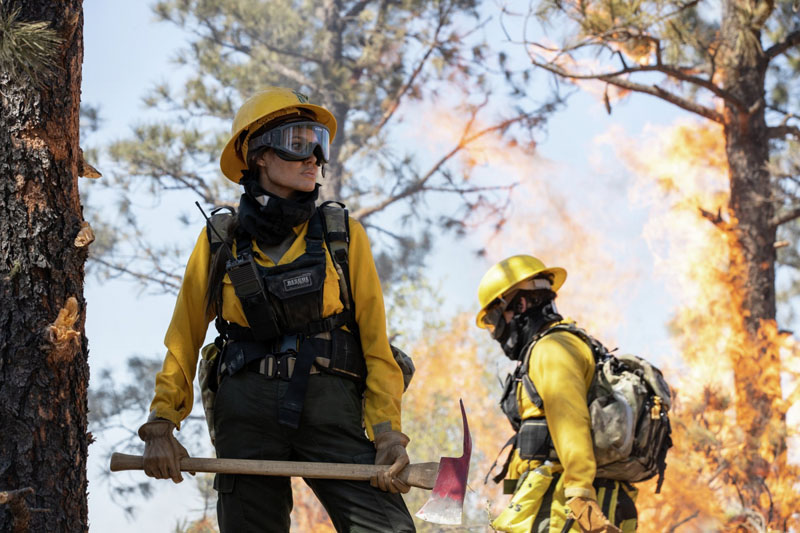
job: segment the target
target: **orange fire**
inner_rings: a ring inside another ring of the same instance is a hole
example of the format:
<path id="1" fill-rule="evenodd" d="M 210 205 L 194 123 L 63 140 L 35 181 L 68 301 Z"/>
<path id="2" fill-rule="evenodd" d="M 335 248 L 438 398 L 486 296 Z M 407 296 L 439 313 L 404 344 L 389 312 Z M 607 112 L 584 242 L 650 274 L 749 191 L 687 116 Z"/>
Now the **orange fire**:
<path id="1" fill-rule="evenodd" d="M 651 207 L 651 217 L 645 232 L 664 278 L 680 302 L 670 326 L 681 359 L 674 361 L 668 377 L 678 396 L 672 416 L 675 446 L 668 456 L 667 480 L 659 497 L 645 489 L 640 500 L 642 531 L 668 531 L 680 524 L 681 531 L 787 531 L 800 526 L 800 493 L 798 483 L 800 468 L 787 460 L 787 441 L 798 434 L 796 420 L 787 414 L 798 393 L 783 399 L 779 382 L 797 386 L 799 350 L 791 336 L 779 333 L 774 322 L 762 324 L 757 338 L 751 338 L 744 329 L 741 293 L 743 259 L 733 231 L 737 222 L 727 208 L 728 194 L 727 168 L 721 128 L 707 123 L 684 122 L 662 131 L 650 131 L 644 141 L 617 140 L 618 153 L 639 179 L 634 196 Z M 753 396 L 766 399 L 767 410 L 756 408 Z"/>

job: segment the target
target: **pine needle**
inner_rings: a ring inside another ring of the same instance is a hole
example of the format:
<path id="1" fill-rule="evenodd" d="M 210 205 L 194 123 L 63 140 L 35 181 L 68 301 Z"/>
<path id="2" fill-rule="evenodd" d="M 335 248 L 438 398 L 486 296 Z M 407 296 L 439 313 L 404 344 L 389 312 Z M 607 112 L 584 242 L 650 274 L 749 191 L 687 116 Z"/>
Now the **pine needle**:
<path id="1" fill-rule="evenodd" d="M 4 72 L 8 72 L 13 80 L 23 75 L 27 76 L 34 84 L 39 84 L 51 74 L 59 68 L 56 60 L 58 48 L 62 41 L 57 32 L 49 27 L 49 23 L 43 21 L 35 22 L 28 22 L 20 20 L 21 7 L 13 8 L 9 10 L 0 1 L 0 68 Z"/>

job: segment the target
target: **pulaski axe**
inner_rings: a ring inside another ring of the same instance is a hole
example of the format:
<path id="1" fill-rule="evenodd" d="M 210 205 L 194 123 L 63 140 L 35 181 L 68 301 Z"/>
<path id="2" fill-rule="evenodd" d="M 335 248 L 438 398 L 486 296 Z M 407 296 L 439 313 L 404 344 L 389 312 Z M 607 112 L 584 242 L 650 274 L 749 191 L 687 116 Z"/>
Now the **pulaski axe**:
<path id="1" fill-rule="evenodd" d="M 463 425 L 463 455 L 457 458 L 443 457 L 437 462 L 409 464 L 396 476 L 410 486 L 432 490 L 432 496 L 415 515 L 426 521 L 442 524 L 460 524 L 472 447 L 472 443 L 463 402 L 460 403 Z M 181 471 L 234 474 L 282 476 L 324 479 L 359 480 L 368 480 L 373 476 L 387 470 L 390 465 L 375 465 L 264 460 L 185 457 L 180 462 Z M 111 472 L 143 469 L 143 456 L 113 453 L 111 457 L 110 468 Z"/>

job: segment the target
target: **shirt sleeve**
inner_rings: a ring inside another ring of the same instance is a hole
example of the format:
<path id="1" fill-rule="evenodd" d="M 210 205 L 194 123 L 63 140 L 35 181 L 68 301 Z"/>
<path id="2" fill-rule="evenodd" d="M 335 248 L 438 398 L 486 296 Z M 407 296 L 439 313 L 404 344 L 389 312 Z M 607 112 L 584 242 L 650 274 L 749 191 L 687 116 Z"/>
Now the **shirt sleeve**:
<path id="1" fill-rule="evenodd" d="M 193 406 L 193 384 L 199 351 L 205 338 L 208 324 L 213 317 L 206 313 L 206 297 L 210 248 L 205 230 L 203 230 L 188 261 L 181 287 L 176 302 L 172 318 L 165 337 L 167 352 L 161 371 L 156 375 L 155 386 L 155 394 L 150 409 L 156 416 L 170 420 L 180 427 L 180 422 L 188 416 Z"/>
<path id="2" fill-rule="evenodd" d="M 350 218 L 349 268 L 351 288 L 355 305 L 356 317 L 360 332 L 360 338 L 367 368 L 365 399 L 365 419 L 368 436 L 373 440 L 375 432 L 379 433 L 389 430 L 401 431 L 401 399 L 403 391 L 403 382 L 402 371 L 394 359 L 390 349 L 386 329 L 386 319 L 382 290 L 366 233 L 360 223 Z"/>
<path id="3" fill-rule="evenodd" d="M 530 358 L 529 375 L 542 399 L 548 427 L 560 462 L 564 470 L 565 497 L 570 498 L 576 496 L 596 499 L 593 483 L 596 470 L 591 433 L 591 425 L 586 395 L 594 373 L 594 361 L 590 348 L 575 335 L 565 332 L 554 332 L 536 343 Z"/>

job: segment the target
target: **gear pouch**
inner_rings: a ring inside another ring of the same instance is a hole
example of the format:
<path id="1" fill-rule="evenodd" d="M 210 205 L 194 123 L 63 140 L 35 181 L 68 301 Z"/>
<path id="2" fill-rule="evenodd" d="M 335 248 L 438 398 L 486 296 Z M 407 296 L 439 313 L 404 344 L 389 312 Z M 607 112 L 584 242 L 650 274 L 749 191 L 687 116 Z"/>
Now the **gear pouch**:
<path id="1" fill-rule="evenodd" d="M 543 465 L 528 473 L 517 488 L 508 506 L 490 524 L 495 531 L 511 533 L 537 531 L 532 528 L 542 506 L 544 498 L 554 480 L 553 473 L 549 465 Z"/>
<path id="2" fill-rule="evenodd" d="M 275 267 L 268 270 L 265 276 L 265 285 L 281 326 L 283 334 L 292 334 L 301 333 L 310 322 L 322 319 L 323 287 L 325 276 L 325 258 L 323 254 L 321 260 L 314 258 L 302 258 L 289 264 Z"/>
<path id="3" fill-rule="evenodd" d="M 328 370 L 332 373 L 359 382 L 361 382 L 367 378 L 366 365 L 360 341 L 351 333 L 338 328 L 330 332 L 331 344 L 330 364 Z"/>
<path id="4" fill-rule="evenodd" d="M 549 458 L 552 442 L 546 422 L 545 417 L 539 418 L 530 418 L 523 421 L 517 435 L 517 446 L 520 458 L 524 460 L 532 460 L 543 461 Z"/>
<path id="5" fill-rule="evenodd" d="M 214 419 L 213 408 L 217 390 L 218 382 L 218 368 L 221 357 L 218 348 L 215 343 L 210 343 L 203 347 L 201 351 L 201 356 L 198 366 L 198 379 L 201 392 L 201 397 L 212 446 L 215 442 Z"/>

